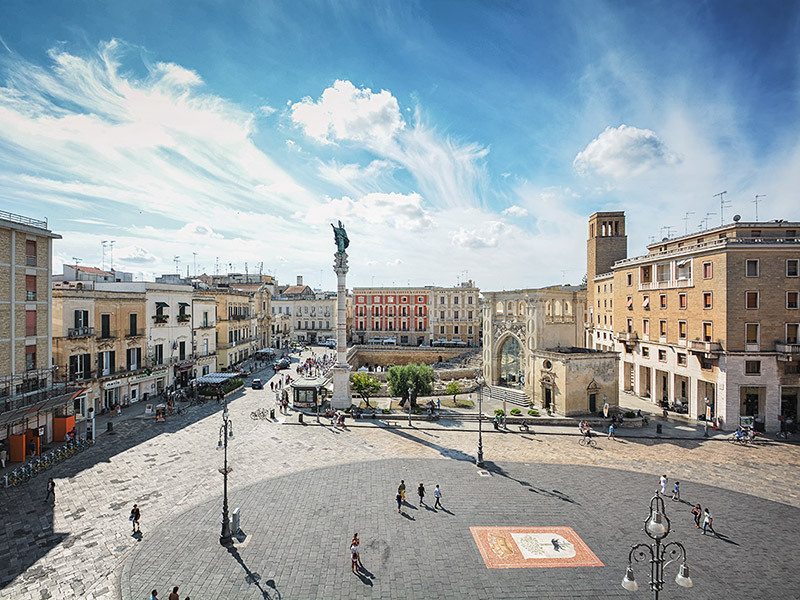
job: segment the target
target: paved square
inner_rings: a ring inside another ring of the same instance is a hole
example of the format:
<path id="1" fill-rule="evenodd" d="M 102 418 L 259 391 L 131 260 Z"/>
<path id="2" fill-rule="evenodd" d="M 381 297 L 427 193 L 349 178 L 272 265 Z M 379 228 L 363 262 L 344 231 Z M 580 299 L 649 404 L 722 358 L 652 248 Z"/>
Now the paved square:
<path id="1" fill-rule="evenodd" d="M 604 566 L 572 528 L 568 527 L 471 527 L 470 529 L 487 567 L 497 569 L 512 568 L 583 567 Z"/>

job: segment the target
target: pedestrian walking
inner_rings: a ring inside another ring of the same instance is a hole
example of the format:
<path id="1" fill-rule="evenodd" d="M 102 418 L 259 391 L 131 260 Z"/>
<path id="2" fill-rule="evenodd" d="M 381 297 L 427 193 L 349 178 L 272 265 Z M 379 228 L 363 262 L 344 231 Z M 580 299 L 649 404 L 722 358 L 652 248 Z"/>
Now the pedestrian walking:
<path id="1" fill-rule="evenodd" d="M 401 482 L 398 488 L 398 493 L 400 494 L 402 502 L 405 502 L 405 498 L 406 486 L 403 479 Z"/>
<path id="2" fill-rule="evenodd" d="M 0 465 L 4 468 L 6 467 L 7 455 L 7 451 L 4 446 L 0 451 Z"/>
<path id="3" fill-rule="evenodd" d="M 615 429 L 613 423 L 609 425 L 607 438 L 610 439 L 615 440 Z"/>
<path id="4" fill-rule="evenodd" d="M 441 490 L 439 484 L 437 484 L 434 490 L 434 496 L 436 500 L 435 503 L 434 508 L 440 508 L 444 509 L 441 503 L 442 494 L 443 495 Z"/>
<path id="5" fill-rule="evenodd" d="M 402 503 L 403 502 L 401 493 L 398 491 L 395 497 L 396 503 L 397 503 L 398 513 L 401 513 L 401 509 Z"/>
<path id="6" fill-rule="evenodd" d="M 140 510 L 137 504 L 134 504 L 129 519 L 132 523 L 133 533 L 135 533 L 140 530 L 139 522 L 140 518 Z"/>
<path id="7" fill-rule="evenodd" d="M 351 545 L 354 545 L 356 549 L 357 566 L 363 568 L 360 558 L 360 539 L 358 533 L 354 533 L 354 535 L 351 541 Z"/>
<path id="8" fill-rule="evenodd" d="M 699 503 L 690 511 L 694 518 L 695 523 L 697 528 L 699 529 L 702 516 L 702 509 Z"/>
<path id="9" fill-rule="evenodd" d="M 49 499 L 52 494 L 53 500 L 54 505 L 55 503 L 55 483 L 52 477 L 48 479 L 47 486 L 47 494 L 45 500 L 45 503 Z"/>
<path id="10" fill-rule="evenodd" d="M 680 501 L 680 494 L 679 483 L 677 480 L 674 485 L 672 499 L 674 501 Z"/>
<path id="11" fill-rule="evenodd" d="M 425 490 L 424 485 L 421 481 L 418 487 L 419 504 L 421 507 L 424 503 Z"/>
<path id="12" fill-rule="evenodd" d="M 705 536 L 707 529 L 711 531 L 715 536 L 716 533 L 713 527 L 713 517 L 711 513 L 708 508 L 704 509 L 703 534 Z"/>
<path id="13" fill-rule="evenodd" d="M 355 574 L 358 566 L 358 547 L 355 543 L 351 542 L 350 548 L 351 554 L 351 572 Z"/>
<path id="14" fill-rule="evenodd" d="M 172 591 L 168 597 L 168 600 L 180 600 L 178 593 L 179 586 L 174 586 Z"/>
<path id="15" fill-rule="evenodd" d="M 660 479 L 661 493 L 662 495 L 666 495 L 667 491 L 667 485 L 668 481 L 667 476 L 663 474 Z"/>
<path id="16" fill-rule="evenodd" d="M 151 591 L 151 595 L 150 600 L 158 600 L 157 594 L 159 593 L 156 591 L 158 590 L 154 589 Z"/>

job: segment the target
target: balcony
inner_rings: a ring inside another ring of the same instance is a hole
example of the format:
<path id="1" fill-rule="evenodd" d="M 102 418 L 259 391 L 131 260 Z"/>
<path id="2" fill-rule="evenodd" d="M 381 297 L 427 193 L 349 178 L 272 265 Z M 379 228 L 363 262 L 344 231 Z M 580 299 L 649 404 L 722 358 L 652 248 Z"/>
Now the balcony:
<path id="1" fill-rule="evenodd" d="M 639 291 L 672 289 L 687 288 L 693 287 L 693 279 L 681 279 L 650 282 L 640 282 L 638 287 Z"/>
<path id="2" fill-rule="evenodd" d="M 109 330 L 101 330 L 101 332 L 96 337 L 100 340 L 114 339 L 117 337 L 117 333 L 115 331 Z"/>
<path id="3" fill-rule="evenodd" d="M 207 329 L 214 328 L 216 324 L 212 323 L 204 322 L 197 327 L 200 329 Z"/>
<path id="4" fill-rule="evenodd" d="M 126 338 L 131 338 L 142 337 L 146 334 L 144 334 L 144 330 L 138 329 L 134 329 L 136 330 L 128 330 L 126 334 L 125 335 Z"/>
<path id="5" fill-rule="evenodd" d="M 168 322 L 169 318 L 169 315 L 161 314 L 157 314 L 152 317 L 156 325 L 169 323 Z"/>
<path id="6" fill-rule="evenodd" d="M 638 340 L 638 334 L 635 332 L 617 332 L 616 337 L 617 341 L 624 343 L 636 343 Z"/>
<path id="7" fill-rule="evenodd" d="M 177 315 L 177 321 L 183 323 L 187 322 L 191 320 L 191 315 L 187 314 L 181 314 Z"/>
<path id="8" fill-rule="evenodd" d="M 717 354 L 722 352 L 722 346 L 719 342 L 696 340 L 691 340 L 689 343 L 690 350 L 707 354 Z"/>
<path id="9" fill-rule="evenodd" d="M 776 342 L 776 352 L 782 354 L 786 354 L 790 355 L 795 354 L 800 354 L 800 344 L 793 343 Z"/>
<path id="10" fill-rule="evenodd" d="M 68 328 L 67 333 L 67 338 L 72 338 L 91 337 L 95 335 L 94 327 L 83 326 L 83 327 L 72 328 Z"/>

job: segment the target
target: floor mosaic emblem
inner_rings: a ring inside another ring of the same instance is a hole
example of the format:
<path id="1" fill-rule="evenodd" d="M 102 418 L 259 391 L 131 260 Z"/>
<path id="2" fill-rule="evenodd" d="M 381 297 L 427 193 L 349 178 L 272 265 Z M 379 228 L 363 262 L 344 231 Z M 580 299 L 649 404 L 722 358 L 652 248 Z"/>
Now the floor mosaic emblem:
<path id="1" fill-rule="evenodd" d="M 605 566 L 575 532 L 571 527 L 471 527 L 470 529 L 483 558 L 487 568 L 538 568 L 561 567 Z"/>

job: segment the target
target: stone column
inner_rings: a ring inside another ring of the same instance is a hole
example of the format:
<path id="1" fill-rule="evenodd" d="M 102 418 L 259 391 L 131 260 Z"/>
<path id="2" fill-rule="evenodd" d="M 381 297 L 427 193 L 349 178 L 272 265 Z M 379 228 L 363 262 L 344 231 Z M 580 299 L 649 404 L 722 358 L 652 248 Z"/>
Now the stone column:
<path id="1" fill-rule="evenodd" d="M 346 358 L 347 347 L 346 342 L 346 275 L 348 270 L 347 255 L 344 251 L 335 253 L 334 270 L 337 276 L 337 362 L 333 369 L 333 395 L 331 401 L 332 407 L 336 409 L 343 409 L 351 406 L 350 378 L 350 368 Z"/>

